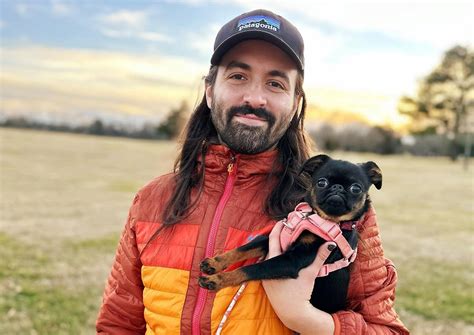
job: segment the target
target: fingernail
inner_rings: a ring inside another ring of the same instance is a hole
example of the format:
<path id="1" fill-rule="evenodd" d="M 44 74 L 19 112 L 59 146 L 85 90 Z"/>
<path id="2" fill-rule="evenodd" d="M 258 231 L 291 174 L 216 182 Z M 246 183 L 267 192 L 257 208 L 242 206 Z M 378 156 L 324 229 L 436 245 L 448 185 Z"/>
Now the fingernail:
<path id="1" fill-rule="evenodd" d="M 328 248 L 329 252 L 330 251 L 334 250 L 336 246 L 332 244 L 329 244 L 327 248 Z"/>

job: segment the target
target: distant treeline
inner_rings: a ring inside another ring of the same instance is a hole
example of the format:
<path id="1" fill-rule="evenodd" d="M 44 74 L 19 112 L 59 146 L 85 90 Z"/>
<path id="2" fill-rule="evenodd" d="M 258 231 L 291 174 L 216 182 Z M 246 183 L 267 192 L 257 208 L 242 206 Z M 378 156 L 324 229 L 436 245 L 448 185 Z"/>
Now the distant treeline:
<path id="1" fill-rule="evenodd" d="M 327 151 L 342 150 L 340 151 L 372 152 L 385 155 L 389 154 L 408 153 L 421 156 L 450 156 L 451 144 L 445 135 L 429 134 L 413 135 L 402 137 L 391 129 L 378 126 L 371 126 L 358 122 L 341 125 L 333 125 L 326 123 L 322 123 L 316 128 L 310 131 L 309 134 L 316 144 L 318 150 Z M 22 117 L 11 117 L 0 121 L 0 127 L 6 127 L 35 129 L 96 135 L 103 136 L 115 136 L 142 139 L 159 139 L 166 140 L 176 138 L 179 134 L 184 123 L 182 113 L 170 113 L 167 119 L 158 124 L 146 124 L 139 128 L 113 124 L 107 124 L 100 120 L 96 120 L 87 125 L 52 124 L 29 119 Z M 456 151 L 459 155 L 463 153 L 464 137 L 460 137 L 456 145 Z"/>
<path id="2" fill-rule="evenodd" d="M 133 129 L 130 127 L 114 124 L 107 124 L 98 119 L 87 125 L 55 124 L 46 123 L 39 121 L 28 119 L 24 117 L 13 117 L 0 121 L 0 127 L 6 127 L 32 129 L 36 129 L 50 131 L 67 132 L 96 135 L 124 137 L 146 139 L 170 139 L 172 134 L 160 124 L 147 124 L 139 129 Z"/>
<path id="3" fill-rule="evenodd" d="M 96 119 L 88 124 L 79 125 L 71 123 L 65 123 L 46 121 L 40 121 L 22 116 L 11 117 L 7 117 L 0 121 L 0 127 L 7 127 L 33 129 L 52 131 L 67 132 L 105 136 L 113 136 L 144 139 L 172 139 L 177 137 L 184 125 L 188 107 L 184 101 L 179 107 L 171 110 L 166 119 L 159 123 L 154 123 L 150 122 L 139 126 L 128 124 L 122 124 L 111 122 L 105 122 L 100 119 Z"/>
<path id="4" fill-rule="evenodd" d="M 456 156 L 463 154 L 465 148 L 466 134 L 461 135 L 454 143 L 443 134 L 437 134 L 433 132 L 414 134 L 402 137 L 391 129 L 378 126 L 371 126 L 358 122 L 339 125 L 333 125 L 326 123 L 320 124 L 317 128 L 310 131 L 310 135 L 314 140 L 319 150 L 325 151 L 342 150 L 340 151 L 372 152 L 380 154 L 390 154 L 407 153 L 419 156 L 450 156 L 454 150 Z"/>

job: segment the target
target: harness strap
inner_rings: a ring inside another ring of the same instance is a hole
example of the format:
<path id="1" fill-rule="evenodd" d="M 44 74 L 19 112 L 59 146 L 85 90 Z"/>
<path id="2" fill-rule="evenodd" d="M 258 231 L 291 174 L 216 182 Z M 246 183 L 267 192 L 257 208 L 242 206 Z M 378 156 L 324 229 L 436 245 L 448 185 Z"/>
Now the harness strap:
<path id="1" fill-rule="evenodd" d="M 340 228 L 338 224 L 334 223 L 334 222 L 323 219 L 317 214 L 314 214 L 308 217 L 308 219 L 311 223 L 316 226 L 324 232 L 323 236 L 317 233 L 318 229 L 315 233 L 323 238 L 327 241 L 334 241 L 337 245 L 341 251 L 345 258 L 349 259 L 354 251 L 344 237 Z M 297 236 L 292 239 L 296 240 Z M 313 229 L 308 229 L 312 232 Z"/>
<path id="2" fill-rule="evenodd" d="M 324 277 L 328 275 L 330 273 L 338 270 L 348 266 L 355 260 L 357 253 L 357 247 L 349 259 L 344 258 L 337 261 L 333 263 L 323 265 L 318 274 L 317 277 Z"/>
<path id="3" fill-rule="evenodd" d="M 289 246 L 294 243 L 303 231 L 307 230 L 316 235 L 321 237 L 326 241 L 331 241 L 335 242 L 343 254 L 344 258 L 333 263 L 324 265 L 318 275 L 318 277 L 327 275 L 331 272 L 335 271 L 347 266 L 355 260 L 357 251 L 352 248 L 343 235 L 339 224 L 322 218 L 316 214 L 312 214 L 312 208 L 306 203 L 301 203 L 296 206 L 295 211 L 291 212 L 286 219 L 281 220 L 284 226 L 280 235 L 280 242 L 283 251 L 286 251 Z M 350 226 L 351 230 L 355 226 L 352 222 Z M 349 225 L 346 222 L 345 228 Z"/>

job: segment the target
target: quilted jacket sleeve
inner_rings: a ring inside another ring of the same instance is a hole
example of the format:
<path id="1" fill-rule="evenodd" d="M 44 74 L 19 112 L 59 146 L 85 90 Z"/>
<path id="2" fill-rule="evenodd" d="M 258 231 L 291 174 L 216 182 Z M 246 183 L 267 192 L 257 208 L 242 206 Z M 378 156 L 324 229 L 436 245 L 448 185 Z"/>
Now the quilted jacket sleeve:
<path id="1" fill-rule="evenodd" d="M 135 230 L 134 223 L 139 204 L 139 196 L 137 193 L 129 212 L 128 219 L 118 245 L 114 262 L 103 295 L 103 300 L 96 323 L 97 334 L 145 334 L 144 308 L 142 296 L 143 292 L 143 286 L 141 278 L 141 264 L 135 236 Z"/>
<path id="2" fill-rule="evenodd" d="M 348 295 L 348 309 L 332 315 L 336 325 L 336 334 L 347 335 L 361 334 L 368 335 L 399 334 L 410 334 L 400 320 L 394 309 L 395 291 L 397 280 L 397 275 L 395 267 L 388 259 L 384 258 L 378 227 L 374 210 L 371 208 L 358 228 L 359 236 L 358 255 L 352 269 Z"/>

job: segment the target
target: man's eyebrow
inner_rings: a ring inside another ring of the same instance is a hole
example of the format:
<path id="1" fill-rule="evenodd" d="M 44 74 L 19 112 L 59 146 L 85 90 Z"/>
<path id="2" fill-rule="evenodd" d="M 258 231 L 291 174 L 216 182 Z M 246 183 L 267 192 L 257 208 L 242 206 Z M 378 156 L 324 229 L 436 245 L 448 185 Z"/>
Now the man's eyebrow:
<path id="1" fill-rule="evenodd" d="M 238 61 L 232 60 L 226 67 L 226 71 L 236 68 L 240 68 L 244 70 L 250 70 L 251 66 L 248 64 Z M 285 72 L 278 70 L 272 70 L 268 72 L 268 76 L 279 77 L 288 82 L 290 81 L 289 77 Z"/>
<path id="2" fill-rule="evenodd" d="M 245 70 L 249 70 L 251 67 L 251 66 L 245 63 L 237 61 L 233 60 L 235 61 L 231 61 L 226 67 L 226 71 L 235 68 L 240 68 Z"/>
<path id="3" fill-rule="evenodd" d="M 269 75 L 272 76 L 280 77 L 286 81 L 286 82 L 290 82 L 289 76 L 284 72 L 277 70 L 273 70 L 269 72 Z"/>

